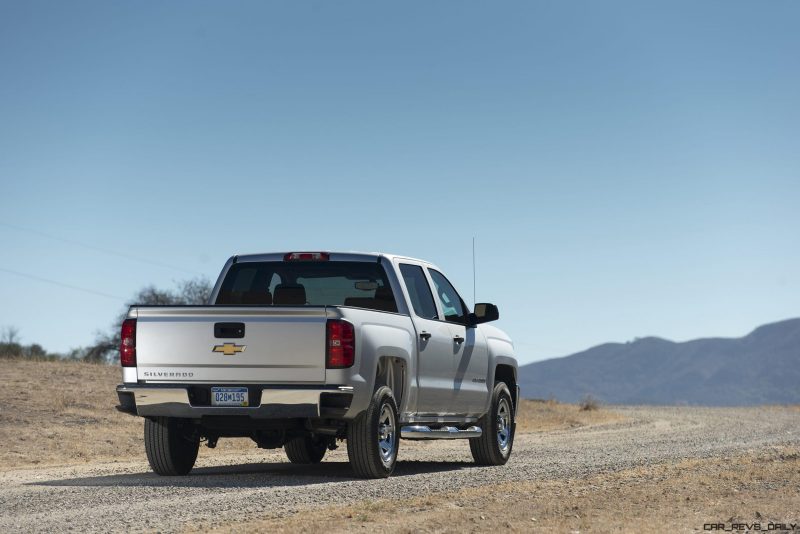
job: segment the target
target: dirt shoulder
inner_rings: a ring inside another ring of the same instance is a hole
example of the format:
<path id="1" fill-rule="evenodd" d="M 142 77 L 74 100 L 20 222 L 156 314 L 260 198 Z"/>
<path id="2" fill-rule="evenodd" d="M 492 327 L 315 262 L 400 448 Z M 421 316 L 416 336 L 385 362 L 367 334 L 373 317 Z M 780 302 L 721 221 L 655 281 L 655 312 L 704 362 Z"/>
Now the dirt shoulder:
<path id="1" fill-rule="evenodd" d="M 5 446 L 0 449 L 0 470 L 35 465 L 77 464 L 129 455 L 138 447 L 136 428 L 127 417 L 113 409 L 117 403 L 114 389 L 120 378 L 119 369 L 109 366 L 66 361 L 60 362 L 1 359 L 0 364 L 4 387 L 0 388 L 0 440 Z"/>
<path id="2" fill-rule="evenodd" d="M 122 379 L 119 367 L 71 361 L 36 361 L 21 359 L 0 359 L 0 370 L 3 386 L 0 390 L 0 443 L 5 444 L 0 450 L 0 471 L 35 466 L 59 466 L 78 465 L 101 461 L 121 461 L 144 457 L 143 434 L 143 420 L 117 411 L 118 398 L 115 389 Z M 242 449 L 247 444 L 236 440 L 228 440 L 219 447 L 221 451 Z"/>
<path id="3" fill-rule="evenodd" d="M 545 432 L 603 425 L 625 421 L 627 418 L 619 412 L 599 406 L 589 410 L 583 409 L 577 405 L 559 403 L 553 400 L 542 401 L 522 399 L 517 415 L 517 432 L 523 433 L 540 432 Z"/>
<path id="4" fill-rule="evenodd" d="M 800 531 L 800 448 L 776 447 L 758 452 L 641 467 L 582 478 L 505 483 L 407 499 L 365 500 L 353 505 L 318 508 L 311 513 L 299 513 L 294 516 L 225 525 L 214 530 L 290 532 L 348 532 L 359 530 L 406 533 L 417 532 L 453 532 L 502 530 L 516 532 L 637 532 L 650 531 L 691 532 L 708 530 L 712 524 L 731 529 L 733 524 L 748 524 L 752 530 L 780 530 L 777 525 Z"/>

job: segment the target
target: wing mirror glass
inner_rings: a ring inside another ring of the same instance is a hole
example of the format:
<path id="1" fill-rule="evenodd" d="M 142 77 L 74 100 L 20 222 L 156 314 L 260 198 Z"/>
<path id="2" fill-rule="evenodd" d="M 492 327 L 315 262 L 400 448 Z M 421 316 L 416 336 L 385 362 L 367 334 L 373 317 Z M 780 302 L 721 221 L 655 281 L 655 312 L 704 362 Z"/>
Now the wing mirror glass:
<path id="1" fill-rule="evenodd" d="M 471 314 L 472 324 L 479 324 L 497 320 L 499 319 L 499 311 L 496 305 L 489 303 L 477 303 L 475 305 L 474 312 Z"/>

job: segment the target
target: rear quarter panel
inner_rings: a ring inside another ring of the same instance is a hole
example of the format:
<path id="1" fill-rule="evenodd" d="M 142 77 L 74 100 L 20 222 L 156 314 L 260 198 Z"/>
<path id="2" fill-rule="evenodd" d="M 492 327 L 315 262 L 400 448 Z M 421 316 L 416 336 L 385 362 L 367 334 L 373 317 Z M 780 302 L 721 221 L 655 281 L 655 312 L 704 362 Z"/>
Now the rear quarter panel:
<path id="1" fill-rule="evenodd" d="M 347 320 L 354 325 L 356 333 L 356 349 L 355 364 L 350 369 L 331 369 L 327 371 L 326 382 L 330 384 L 346 384 L 354 387 L 354 397 L 347 417 L 354 417 L 368 406 L 375 388 L 375 382 L 379 360 L 384 357 L 396 359 L 403 363 L 405 374 L 402 391 L 395 391 L 396 400 L 399 400 L 398 408 L 401 413 L 405 412 L 416 392 L 412 382 L 416 372 L 414 356 L 416 348 L 414 344 L 415 332 L 410 317 L 402 314 L 347 307 L 328 308 L 329 318 Z"/>

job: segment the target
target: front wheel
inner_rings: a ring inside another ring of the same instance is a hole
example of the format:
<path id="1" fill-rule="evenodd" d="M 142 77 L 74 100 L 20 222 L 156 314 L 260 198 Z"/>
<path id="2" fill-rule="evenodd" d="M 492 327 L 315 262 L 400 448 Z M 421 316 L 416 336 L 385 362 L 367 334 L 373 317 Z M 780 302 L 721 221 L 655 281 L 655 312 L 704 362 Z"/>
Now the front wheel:
<path id="1" fill-rule="evenodd" d="M 513 444 L 515 423 L 514 418 L 513 403 L 510 393 L 506 384 L 502 382 L 497 382 L 494 387 L 490 411 L 479 421 L 482 432 L 481 437 L 469 439 L 472 455 L 476 463 L 482 465 L 502 465 L 506 463 L 510 456 Z"/>
<path id="2" fill-rule="evenodd" d="M 362 478 L 386 478 L 393 472 L 396 462 L 399 443 L 399 434 L 397 408 L 391 389 L 386 386 L 382 386 L 375 391 L 367 410 L 354 419 L 348 426 L 347 435 L 347 447 L 349 460 L 355 474 Z"/>
<path id="3" fill-rule="evenodd" d="M 199 448 L 199 436 L 186 420 L 164 417 L 160 417 L 153 419 L 146 419 L 144 427 L 144 438 L 147 457 L 152 470 L 159 475 L 170 476 L 185 475 L 189 473 L 193 467 L 197 457 Z"/>

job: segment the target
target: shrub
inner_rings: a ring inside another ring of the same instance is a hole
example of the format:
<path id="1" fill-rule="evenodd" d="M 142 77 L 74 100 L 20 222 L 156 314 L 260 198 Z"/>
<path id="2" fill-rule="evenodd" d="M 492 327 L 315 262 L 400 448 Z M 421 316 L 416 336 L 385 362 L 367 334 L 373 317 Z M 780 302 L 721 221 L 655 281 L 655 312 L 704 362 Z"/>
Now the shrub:
<path id="1" fill-rule="evenodd" d="M 580 403 L 580 411 L 590 411 L 599 409 L 600 405 L 598 400 L 594 398 L 591 394 L 585 395 Z"/>

